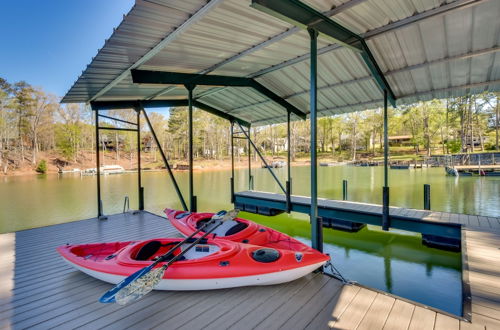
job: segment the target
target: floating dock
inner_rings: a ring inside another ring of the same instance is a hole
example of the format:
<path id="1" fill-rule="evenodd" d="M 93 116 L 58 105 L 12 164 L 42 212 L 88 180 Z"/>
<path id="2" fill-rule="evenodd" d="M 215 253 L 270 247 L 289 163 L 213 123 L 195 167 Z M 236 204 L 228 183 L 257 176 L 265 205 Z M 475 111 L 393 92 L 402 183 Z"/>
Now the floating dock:
<path id="1" fill-rule="evenodd" d="M 459 166 L 446 167 L 446 172 L 451 175 L 458 176 L 470 176 L 474 175 L 483 176 L 500 176 L 500 165 L 457 165 Z"/>
<path id="2" fill-rule="evenodd" d="M 500 280 L 498 272 L 500 268 L 500 231 L 492 229 L 491 223 L 495 220 L 500 227 L 499 218 L 488 218 L 488 224 L 483 224 L 485 218 L 462 215 L 463 249 L 465 283 L 470 285 L 470 295 L 464 296 L 464 318 L 472 318 L 472 323 L 395 296 L 357 285 L 344 285 L 339 281 L 322 273 L 312 274 L 290 283 L 266 287 L 252 287 L 195 292 L 153 292 L 137 302 L 126 306 L 100 304 L 97 299 L 112 286 L 77 271 L 62 260 L 55 251 L 56 246 L 68 243 L 146 239 L 162 236 L 174 236 L 178 234 L 165 218 L 144 211 L 134 215 L 127 213 L 109 216 L 107 220 L 90 219 L 0 235 L 2 280 L 0 288 L 0 328 L 70 329 L 80 327 L 88 329 L 115 328 L 222 329 L 329 329 L 500 329 Z M 453 218 L 443 213 L 442 218 Z"/>

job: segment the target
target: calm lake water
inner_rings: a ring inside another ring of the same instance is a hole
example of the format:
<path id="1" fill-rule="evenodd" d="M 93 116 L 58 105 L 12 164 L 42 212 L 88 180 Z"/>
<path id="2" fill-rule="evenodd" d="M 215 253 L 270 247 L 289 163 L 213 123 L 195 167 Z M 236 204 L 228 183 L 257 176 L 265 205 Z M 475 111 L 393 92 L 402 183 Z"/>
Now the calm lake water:
<path id="1" fill-rule="evenodd" d="M 461 314 L 461 257 L 459 253 L 447 252 L 422 246 L 420 234 L 396 231 L 384 232 L 375 227 L 367 227 L 357 233 L 346 233 L 329 229 L 324 229 L 325 252 L 330 253 L 337 268 L 349 279 L 456 314 Z M 68 175 L 4 177 L 0 179 L 0 232 L 7 232 L 94 217 L 96 210 L 96 177 Z M 433 210 L 495 216 L 500 215 L 500 177 L 446 177 L 442 168 L 411 170 L 390 170 L 391 205 L 416 208 L 423 208 L 423 183 L 431 184 L 431 206 Z M 381 203 L 382 197 L 383 167 L 319 167 L 319 196 L 339 200 L 342 195 L 342 179 L 349 181 L 349 200 L 364 202 Z M 213 211 L 231 208 L 229 183 L 230 171 L 195 172 L 195 193 L 198 197 L 198 210 Z M 129 196 L 131 208 L 137 208 L 137 174 L 130 174 L 102 176 L 102 190 L 104 210 L 106 214 L 122 212 L 124 196 Z M 165 207 L 180 208 L 172 183 L 165 172 L 149 172 L 143 174 L 146 210 L 160 214 Z M 306 215 L 293 213 L 269 218 L 242 212 L 242 216 L 284 232 L 304 241 L 309 241 L 310 226 Z M 309 167 L 296 167 L 292 169 L 293 179 L 293 193 L 301 195 L 309 195 Z M 253 169 L 256 190 L 280 192 L 278 187 L 266 169 Z M 246 190 L 248 170 L 237 170 L 236 175 L 236 190 Z M 187 195 L 187 172 L 177 172 L 176 176 L 183 192 Z M 276 174 L 285 181 L 286 169 L 278 169 Z"/>

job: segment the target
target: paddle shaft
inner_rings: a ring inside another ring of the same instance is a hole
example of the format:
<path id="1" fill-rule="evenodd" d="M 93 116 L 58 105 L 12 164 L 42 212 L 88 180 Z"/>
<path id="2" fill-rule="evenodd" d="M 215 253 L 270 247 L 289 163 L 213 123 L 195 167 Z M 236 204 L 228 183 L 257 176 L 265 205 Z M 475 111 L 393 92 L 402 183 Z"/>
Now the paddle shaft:
<path id="1" fill-rule="evenodd" d="M 160 262 L 161 262 L 171 254 L 177 249 L 200 232 L 204 230 L 207 226 L 213 223 L 216 219 L 211 219 L 211 220 L 207 222 L 194 232 L 183 240 L 178 243 L 173 247 L 166 253 L 158 258 L 152 265 L 153 267 L 159 263 Z M 200 240 L 196 241 L 199 242 L 199 241 Z"/>
<path id="2" fill-rule="evenodd" d="M 197 239 L 186 248 L 173 258 L 165 265 L 163 266 L 165 269 L 171 265 L 172 263 L 176 261 L 186 253 L 203 239 L 213 232 L 213 231 L 221 225 L 222 225 L 223 221 L 221 221 L 203 235 Z M 158 259 L 160 260 L 163 258 L 161 257 Z"/>

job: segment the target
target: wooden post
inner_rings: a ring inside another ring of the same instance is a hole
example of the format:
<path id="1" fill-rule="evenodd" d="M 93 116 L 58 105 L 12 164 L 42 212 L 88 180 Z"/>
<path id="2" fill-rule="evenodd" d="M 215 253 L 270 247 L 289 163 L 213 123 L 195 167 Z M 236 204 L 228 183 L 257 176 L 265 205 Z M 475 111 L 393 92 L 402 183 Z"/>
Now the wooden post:
<path id="1" fill-rule="evenodd" d="M 428 184 L 424 184 L 424 208 L 425 210 L 429 210 L 431 209 L 430 196 L 430 185 Z"/>
<path id="2" fill-rule="evenodd" d="M 343 199 L 344 201 L 348 199 L 348 190 L 347 192 L 348 186 L 348 182 L 347 180 L 343 180 Z"/>

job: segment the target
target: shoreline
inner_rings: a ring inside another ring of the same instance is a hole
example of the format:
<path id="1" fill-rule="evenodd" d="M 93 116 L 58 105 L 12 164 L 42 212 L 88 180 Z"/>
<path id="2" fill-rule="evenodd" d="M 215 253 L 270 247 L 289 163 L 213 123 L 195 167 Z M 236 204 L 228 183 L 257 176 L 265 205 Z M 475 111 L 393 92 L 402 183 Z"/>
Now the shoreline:
<path id="1" fill-rule="evenodd" d="M 5 178 L 12 177 L 25 177 L 34 176 L 32 177 L 47 175 L 78 175 L 82 172 L 68 172 L 62 173 L 55 169 L 51 168 L 45 173 L 37 173 L 34 169 L 30 170 L 23 170 L 11 171 L 6 174 L 2 173 L 0 176 Z M 219 161 L 210 167 L 210 164 L 196 165 L 196 161 L 194 161 L 195 164 L 193 168 L 193 172 L 201 172 L 222 171 L 231 169 L 231 162 L 229 161 Z M 146 164 L 142 164 L 141 172 L 157 172 L 166 171 L 166 167 L 150 167 Z M 291 166 L 305 166 L 309 165 L 309 161 L 303 160 L 298 160 L 291 163 Z M 248 163 L 245 162 L 235 163 L 234 169 L 240 169 L 248 169 Z M 137 173 L 137 168 L 125 168 L 124 173 Z M 256 169 L 265 168 L 260 164 L 256 163 L 252 163 L 251 168 Z M 180 169 L 172 168 L 172 171 L 177 172 L 187 172 L 189 169 Z M 286 168 L 286 164 L 285 166 L 282 168 Z"/>

